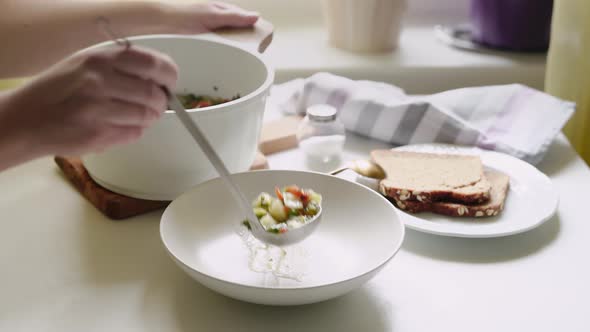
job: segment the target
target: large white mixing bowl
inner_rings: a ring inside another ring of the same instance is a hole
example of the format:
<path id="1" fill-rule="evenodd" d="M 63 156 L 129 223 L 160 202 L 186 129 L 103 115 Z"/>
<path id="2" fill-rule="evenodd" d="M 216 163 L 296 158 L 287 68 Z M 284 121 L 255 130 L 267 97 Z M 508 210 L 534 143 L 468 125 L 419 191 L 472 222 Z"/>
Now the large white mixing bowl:
<path id="1" fill-rule="evenodd" d="M 179 67 L 180 73 L 177 92 L 189 92 L 229 98 L 239 94 L 241 98 L 224 104 L 189 111 L 194 120 L 198 123 L 213 146 L 231 172 L 247 171 L 254 161 L 267 96 L 274 77 L 274 72 L 265 60 L 256 52 L 214 36 L 151 35 L 129 38 L 133 44 L 161 51 L 172 57 Z M 101 185 L 115 192 L 138 198 L 156 200 L 172 200 L 191 187 L 217 176 L 212 166 L 172 111 L 167 111 L 159 121 L 147 130 L 139 141 L 133 143 L 112 148 L 102 153 L 90 154 L 83 157 L 84 164 L 92 178 Z M 119 47 L 109 41 L 92 47 Z"/>

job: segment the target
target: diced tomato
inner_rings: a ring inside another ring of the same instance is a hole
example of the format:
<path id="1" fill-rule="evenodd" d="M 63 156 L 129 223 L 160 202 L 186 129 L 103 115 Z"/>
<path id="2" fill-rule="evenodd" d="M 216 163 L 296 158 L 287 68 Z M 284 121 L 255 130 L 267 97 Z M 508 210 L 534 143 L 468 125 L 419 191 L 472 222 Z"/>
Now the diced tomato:
<path id="1" fill-rule="evenodd" d="M 281 233 L 286 233 L 287 231 L 287 229 L 285 228 L 280 228 L 279 231 L 279 233 L 283 234 Z"/>
<path id="2" fill-rule="evenodd" d="M 282 201 L 284 202 L 284 198 L 282 194 L 282 193 L 278 187 L 275 187 L 275 191 L 277 198 L 278 198 Z"/>
<path id="3" fill-rule="evenodd" d="M 294 195 L 299 199 L 301 198 L 302 193 L 300 189 L 296 186 L 290 186 L 285 189 L 285 192 L 288 192 Z"/>
<path id="4" fill-rule="evenodd" d="M 204 100 L 197 102 L 197 108 L 207 107 L 212 105 L 210 101 Z"/>
<path id="5" fill-rule="evenodd" d="M 285 191 L 290 192 L 296 192 L 294 191 L 299 192 L 300 190 L 300 188 L 296 185 L 290 185 L 285 187 Z"/>
<path id="6" fill-rule="evenodd" d="M 304 206 L 306 206 L 308 203 L 310 199 L 310 195 L 307 193 L 302 191 L 300 196 L 300 200 L 301 200 Z"/>

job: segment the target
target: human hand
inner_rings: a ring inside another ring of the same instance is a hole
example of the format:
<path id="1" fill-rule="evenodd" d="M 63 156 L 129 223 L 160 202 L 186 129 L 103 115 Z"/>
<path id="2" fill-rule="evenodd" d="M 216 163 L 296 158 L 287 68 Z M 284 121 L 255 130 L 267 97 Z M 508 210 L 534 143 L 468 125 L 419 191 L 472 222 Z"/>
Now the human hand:
<path id="1" fill-rule="evenodd" d="M 135 46 L 128 49 L 116 48 L 92 51 L 75 55 L 55 65 L 22 87 L 3 95 L 0 104 L 0 140 L 9 141 L 24 147 L 18 150 L 26 151 L 30 155 L 16 159 L 31 159 L 44 155 L 58 154 L 65 155 L 77 155 L 93 151 L 99 151 L 115 144 L 125 143 L 138 139 L 146 128 L 161 116 L 167 105 L 167 98 L 160 86 L 164 86 L 173 91 L 178 75 L 178 68 L 168 56 Z"/>
<path id="2" fill-rule="evenodd" d="M 175 27 L 176 32 L 182 34 L 194 34 L 206 32 L 226 27 L 233 27 L 238 28 L 249 27 L 255 24 L 259 17 L 258 13 L 246 10 L 234 5 L 221 2 L 211 2 L 195 4 L 177 3 L 168 5 L 169 20 L 169 24 Z"/>

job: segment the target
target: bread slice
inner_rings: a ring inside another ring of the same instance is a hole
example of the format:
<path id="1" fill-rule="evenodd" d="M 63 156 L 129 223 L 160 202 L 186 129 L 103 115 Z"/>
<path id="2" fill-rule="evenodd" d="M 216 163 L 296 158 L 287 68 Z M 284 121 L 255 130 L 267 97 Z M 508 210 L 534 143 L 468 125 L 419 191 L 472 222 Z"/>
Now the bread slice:
<path id="1" fill-rule="evenodd" d="M 484 173 L 491 184 L 490 200 L 484 203 L 471 205 L 449 202 L 430 202 L 408 201 L 402 201 L 398 199 L 391 199 L 397 207 L 410 213 L 429 212 L 433 212 L 438 214 L 459 217 L 488 217 L 498 215 L 503 209 L 509 186 L 509 177 L 502 173 L 494 171 L 489 171 Z"/>
<path id="2" fill-rule="evenodd" d="M 437 201 L 450 201 L 468 204 L 481 203 L 489 200 L 490 196 L 491 185 L 484 175 L 481 160 L 478 156 L 460 155 L 448 155 L 385 150 L 373 150 L 371 154 L 372 159 L 386 171 L 386 178 L 380 182 L 380 190 L 385 196 L 402 201 L 432 202 Z"/>

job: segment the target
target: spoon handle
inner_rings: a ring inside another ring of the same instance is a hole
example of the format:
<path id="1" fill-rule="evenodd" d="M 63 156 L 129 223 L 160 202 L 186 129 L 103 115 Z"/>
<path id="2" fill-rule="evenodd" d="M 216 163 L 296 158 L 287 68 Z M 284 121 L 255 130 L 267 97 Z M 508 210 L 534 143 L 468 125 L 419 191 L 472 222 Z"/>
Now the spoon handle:
<path id="1" fill-rule="evenodd" d="M 259 232 L 263 231 L 260 225 L 257 221 L 258 220 L 253 211 L 250 204 L 237 184 L 231 179 L 231 175 L 222 161 L 200 129 L 190 116 L 186 111 L 176 96 L 172 93 L 168 93 L 170 107 L 174 110 L 181 122 L 192 136 L 218 173 L 225 184 L 240 207 L 242 212 L 249 221 L 250 226 L 256 231 Z"/>
<path id="2" fill-rule="evenodd" d="M 348 167 L 350 166 L 343 166 L 345 167 L 341 167 L 336 169 L 329 172 L 330 175 L 336 175 L 350 168 Z"/>

